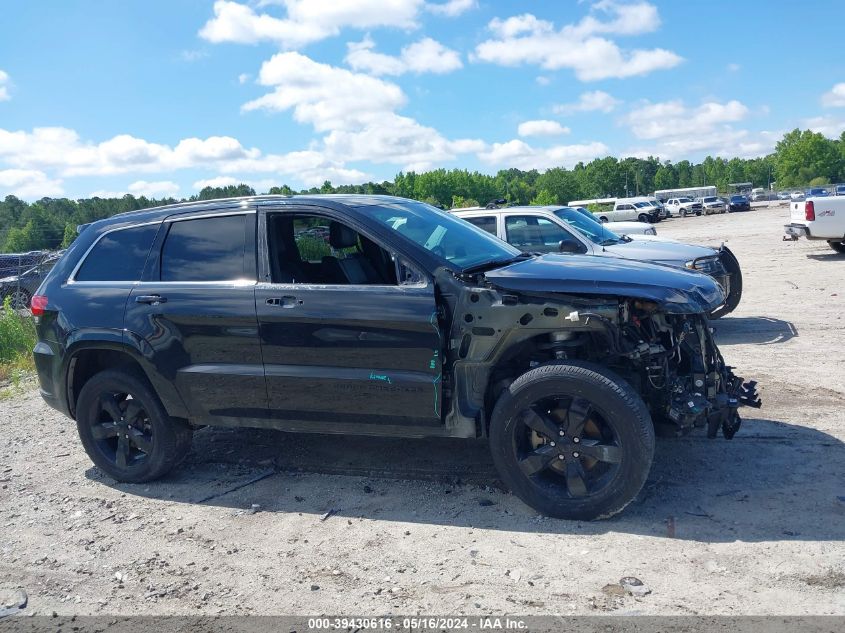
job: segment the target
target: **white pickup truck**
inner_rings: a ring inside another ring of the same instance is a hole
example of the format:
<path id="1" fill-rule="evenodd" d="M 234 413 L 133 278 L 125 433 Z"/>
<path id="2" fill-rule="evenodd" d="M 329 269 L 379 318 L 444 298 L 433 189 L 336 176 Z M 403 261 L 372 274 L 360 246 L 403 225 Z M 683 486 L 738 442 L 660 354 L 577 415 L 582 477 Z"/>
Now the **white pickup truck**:
<path id="1" fill-rule="evenodd" d="M 784 225 L 785 234 L 784 239 L 796 240 L 800 237 L 804 237 L 810 240 L 825 240 L 837 253 L 845 253 L 845 197 L 815 197 L 802 201 L 794 201 L 790 203 L 790 224 Z"/>

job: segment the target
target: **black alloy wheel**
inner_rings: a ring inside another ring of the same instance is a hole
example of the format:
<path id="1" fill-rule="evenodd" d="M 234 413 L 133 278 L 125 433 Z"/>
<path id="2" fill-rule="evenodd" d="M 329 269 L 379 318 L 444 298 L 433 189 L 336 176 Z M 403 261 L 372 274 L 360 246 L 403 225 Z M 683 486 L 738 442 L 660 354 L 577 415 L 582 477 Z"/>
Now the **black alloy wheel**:
<path id="1" fill-rule="evenodd" d="M 635 498 L 648 476 L 654 452 L 654 428 L 647 407 L 636 391 L 620 377 L 603 367 L 581 361 L 566 361 L 537 367 L 518 377 L 499 397 L 491 417 L 490 428 L 490 444 L 494 462 L 502 479 L 512 491 L 531 507 L 546 515 L 561 518 L 587 520 L 608 517 L 620 511 Z"/>
<path id="2" fill-rule="evenodd" d="M 160 478 L 183 460 L 189 451 L 193 432 L 185 421 L 170 417 L 145 376 L 134 367 L 104 370 L 89 379 L 82 388 L 77 400 L 76 413 L 77 428 L 84 448 L 94 464 L 118 482 L 144 482 Z"/>
<path id="3" fill-rule="evenodd" d="M 563 486 L 569 498 L 579 498 L 598 493 L 618 474 L 624 454 L 617 434 L 591 402 L 582 397 L 561 397 L 553 396 L 530 404 L 517 415 L 519 428 L 513 437 L 513 447 L 520 469 L 539 486 Z"/>

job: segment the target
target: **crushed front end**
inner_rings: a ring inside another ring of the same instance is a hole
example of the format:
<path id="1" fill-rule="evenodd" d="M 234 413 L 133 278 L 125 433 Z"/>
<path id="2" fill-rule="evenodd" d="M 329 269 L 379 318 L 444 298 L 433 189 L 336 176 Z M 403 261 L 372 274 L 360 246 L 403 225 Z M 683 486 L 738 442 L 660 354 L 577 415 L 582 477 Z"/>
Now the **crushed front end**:
<path id="1" fill-rule="evenodd" d="M 717 346 L 707 318 L 700 314 L 668 314 L 661 311 L 657 303 L 633 300 L 620 302 L 617 322 L 607 319 L 605 329 L 616 332 L 609 338 L 610 364 L 640 386 L 640 394 L 649 406 L 658 429 L 662 434 L 681 435 L 696 427 L 706 426 L 708 437 L 715 437 L 719 428 L 728 440 L 739 430 L 741 419 L 737 409 L 741 406 L 760 407 L 761 403 L 756 391 L 756 383 L 734 375 L 731 367 L 726 364 Z"/>

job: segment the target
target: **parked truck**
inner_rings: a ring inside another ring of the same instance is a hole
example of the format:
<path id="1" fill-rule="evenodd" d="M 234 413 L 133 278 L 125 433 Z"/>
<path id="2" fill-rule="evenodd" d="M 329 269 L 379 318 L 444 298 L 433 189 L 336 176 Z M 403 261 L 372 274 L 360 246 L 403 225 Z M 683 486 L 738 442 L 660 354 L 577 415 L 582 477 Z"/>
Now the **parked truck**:
<path id="1" fill-rule="evenodd" d="M 803 201 L 794 201 L 790 203 L 790 223 L 784 226 L 785 234 L 784 239 L 796 240 L 803 237 L 809 240 L 825 240 L 836 252 L 845 254 L 845 197 L 814 197 Z"/>

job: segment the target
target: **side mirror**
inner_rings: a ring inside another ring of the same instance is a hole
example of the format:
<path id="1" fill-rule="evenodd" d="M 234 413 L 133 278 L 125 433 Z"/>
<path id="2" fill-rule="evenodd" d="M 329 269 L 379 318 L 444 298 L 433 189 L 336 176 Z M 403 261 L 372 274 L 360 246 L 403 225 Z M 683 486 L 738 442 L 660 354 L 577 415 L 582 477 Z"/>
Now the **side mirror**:
<path id="1" fill-rule="evenodd" d="M 581 245 L 577 241 L 573 240 L 561 240 L 559 243 L 559 251 L 563 253 L 579 253 L 581 250 Z"/>

